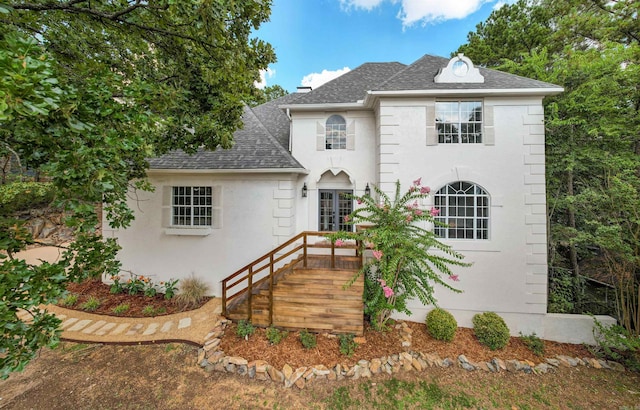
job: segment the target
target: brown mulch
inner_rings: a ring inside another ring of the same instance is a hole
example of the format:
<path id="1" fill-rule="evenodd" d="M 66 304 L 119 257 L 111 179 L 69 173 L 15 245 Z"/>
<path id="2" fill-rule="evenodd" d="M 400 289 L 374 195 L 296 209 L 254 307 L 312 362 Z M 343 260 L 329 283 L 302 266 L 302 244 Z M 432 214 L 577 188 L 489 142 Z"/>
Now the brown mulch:
<path id="1" fill-rule="evenodd" d="M 270 345 L 265 334 L 265 329 L 258 329 L 248 340 L 240 339 L 236 334 L 237 324 L 231 324 L 227 329 L 221 341 L 221 348 L 226 355 L 243 357 L 249 361 L 264 360 L 280 370 L 287 363 L 293 368 L 323 364 L 329 368 L 338 364 L 355 365 L 360 359 L 369 360 L 403 352 L 399 329 L 394 328 L 385 332 L 377 332 L 366 324 L 364 336 L 367 342 L 359 344 L 351 358 L 339 352 L 339 341 L 336 336 L 324 334 L 317 335 L 317 347 L 307 350 L 300 344 L 298 332 L 289 332 L 288 336 L 277 345 Z M 475 337 L 472 329 L 458 328 L 454 340 L 450 342 L 437 341 L 428 335 L 424 323 L 406 322 L 412 330 L 412 345 L 410 350 L 425 353 L 436 353 L 441 358 L 456 360 L 459 355 L 464 354 L 468 360 L 474 362 L 489 361 L 496 357 L 505 360 L 515 359 L 528 360 L 537 364 L 543 361 L 542 357 L 536 356 L 518 337 L 512 337 L 509 343 L 504 349 L 493 351 L 479 343 Z M 593 356 L 584 346 L 578 345 L 544 341 L 545 349 L 544 357 L 553 357 L 557 355 L 564 355 L 583 358 Z"/>
<path id="2" fill-rule="evenodd" d="M 67 287 L 67 291 L 71 293 L 78 294 L 78 301 L 72 306 L 64 306 L 60 303 L 59 306 L 77 310 L 82 310 L 82 304 L 86 302 L 92 296 L 98 298 L 101 303 L 99 308 L 91 313 L 122 317 L 145 317 L 142 310 L 147 306 L 151 305 L 157 313 L 153 316 L 159 316 L 177 313 L 184 311 L 181 307 L 176 304 L 173 300 L 166 300 L 163 293 L 152 297 L 145 296 L 141 294 L 135 295 L 130 295 L 125 293 L 115 294 L 110 294 L 110 286 L 99 280 L 90 279 L 80 283 L 70 283 Z M 128 304 L 130 308 L 125 312 L 116 316 L 112 311 L 117 305 Z M 206 298 L 199 304 L 192 308 L 197 309 L 210 300 L 210 298 Z"/>

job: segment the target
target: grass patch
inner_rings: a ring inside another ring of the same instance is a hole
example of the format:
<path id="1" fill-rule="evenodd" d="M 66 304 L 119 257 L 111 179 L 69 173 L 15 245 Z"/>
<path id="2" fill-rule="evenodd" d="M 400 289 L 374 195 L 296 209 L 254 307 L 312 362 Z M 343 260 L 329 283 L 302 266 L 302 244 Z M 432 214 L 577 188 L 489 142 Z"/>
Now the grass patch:
<path id="1" fill-rule="evenodd" d="M 101 303 L 101 301 L 97 298 L 93 296 L 91 296 L 81 305 L 81 309 L 90 312 L 92 312 L 96 310 L 100 307 Z"/>

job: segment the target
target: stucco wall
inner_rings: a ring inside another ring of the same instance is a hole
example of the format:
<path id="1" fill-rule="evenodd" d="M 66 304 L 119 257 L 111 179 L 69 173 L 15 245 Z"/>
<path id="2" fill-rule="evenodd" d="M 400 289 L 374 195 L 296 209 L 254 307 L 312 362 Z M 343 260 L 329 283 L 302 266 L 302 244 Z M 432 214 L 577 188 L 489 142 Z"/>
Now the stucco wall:
<path id="1" fill-rule="evenodd" d="M 213 295 L 221 296 L 220 281 L 251 261 L 269 251 L 295 234 L 296 217 L 295 206 L 297 175 L 273 174 L 151 174 L 148 180 L 157 187 L 154 193 L 139 192 L 131 196 L 130 206 L 134 209 L 136 218 L 130 228 L 125 230 L 111 230 L 105 224 L 104 235 L 116 237 L 123 249 L 118 253 L 124 270 L 151 277 L 155 282 L 186 277 L 192 274 L 208 283 Z M 218 186 L 221 193 L 221 227 L 212 229 L 207 236 L 168 234 L 163 224 L 163 186 Z"/>

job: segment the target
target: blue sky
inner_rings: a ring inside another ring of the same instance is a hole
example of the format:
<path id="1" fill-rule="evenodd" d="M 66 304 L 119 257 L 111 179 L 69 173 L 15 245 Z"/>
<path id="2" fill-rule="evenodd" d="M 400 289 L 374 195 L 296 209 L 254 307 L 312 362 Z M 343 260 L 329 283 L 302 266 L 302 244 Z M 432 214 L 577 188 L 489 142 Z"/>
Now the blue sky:
<path id="1" fill-rule="evenodd" d="M 396 61 L 406 64 L 411 63 L 425 54 L 447 57 L 466 41 L 467 34 L 488 17 L 493 9 L 513 0 L 273 0 L 271 19 L 260 27 L 255 35 L 271 44 L 275 49 L 278 61 L 265 72 L 260 87 L 278 84 L 293 93 L 299 85 L 310 85 L 315 88 L 325 82 L 366 62 L 385 62 Z"/>

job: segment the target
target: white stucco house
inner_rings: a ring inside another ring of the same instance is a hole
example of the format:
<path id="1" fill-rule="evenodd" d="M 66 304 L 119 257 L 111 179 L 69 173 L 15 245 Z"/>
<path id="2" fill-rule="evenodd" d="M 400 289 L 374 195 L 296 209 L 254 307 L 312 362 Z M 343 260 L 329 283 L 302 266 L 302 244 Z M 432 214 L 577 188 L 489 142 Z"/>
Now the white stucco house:
<path id="1" fill-rule="evenodd" d="M 462 55 L 449 59 L 427 55 L 412 64 L 390 63 L 367 63 L 314 90 L 295 93 L 244 111 L 244 128 L 236 132 L 232 150 L 202 151 L 190 156 L 178 151 L 150 160 L 149 181 L 157 187 L 154 193 L 137 193 L 135 222 L 127 230 L 112 230 L 104 223 L 104 236 L 119 238 L 122 268 L 160 281 L 194 275 L 207 281 L 215 295 L 220 296 L 220 280 L 302 231 L 327 231 L 347 228 L 341 221 L 357 205 L 341 196 L 342 191 L 362 195 L 367 185 L 376 185 L 392 194 L 398 179 L 406 189 L 417 177 L 433 191 L 425 208 L 438 207 L 441 220 L 451 226 L 436 233 L 474 265 L 459 269 L 461 295 L 440 288 L 435 293 L 440 306 L 452 312 L 461 326 L 471 327 L 471 317 L 477 312 L 494 311 L 504 317 L 514 335 L 535 333 L 548 339 L 573 342 L 590 340 L 591 318 L 547 314 L 547 232 L 545 182 L 545 133 L 542 98 L 563 92 L 560 86 L 478 67 Z M 430 308 L 415 301 L 409 306 L 413 320 L 422 321 Z"/>

